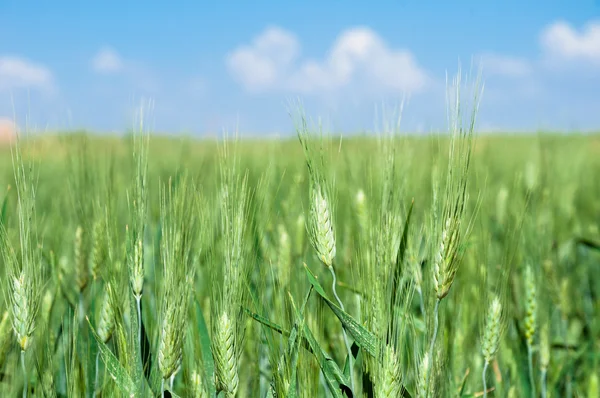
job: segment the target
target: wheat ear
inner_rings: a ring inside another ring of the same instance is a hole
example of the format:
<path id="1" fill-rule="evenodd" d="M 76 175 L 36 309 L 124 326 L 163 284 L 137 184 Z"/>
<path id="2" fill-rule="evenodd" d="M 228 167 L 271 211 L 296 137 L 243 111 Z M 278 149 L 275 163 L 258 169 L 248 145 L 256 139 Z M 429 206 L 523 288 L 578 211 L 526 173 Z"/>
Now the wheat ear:
<path id="1" fill-rule="evenodd" d="M 383 361 L 381 372 L 377 385 L 377 390 L 376 397 L 381 398 L 392 398 L 401 396 L 402 382 L 402 375 L 400 362 L 392 346 L 386 346 Z"/>
<path id="2" fill-rule="evenodd" d="M 526 304 L 525 327 L 525 333 L 528 355 L 528 362 L 529 376 L 531 387 L 531 396 L 534 397 L 536 396 L 535 380 L 533 374 L 533 347 L 537 324 L 536 322 L 537 308 L 537 299 L 535 278 L 531 267 L 527 266 L 525 270 L 525 284 Z"/>
<path id="3" fill-rule="evenodd" d="M 217 382 L 220 390 L 224 392 L 226 397 L 234 397 L 238 389 L 239 383 L 239 379 L 237 365 L 236 351 L 235 326 L 227 312 L 223 312 L 219 318 L 216 331 L 214 347 L 215 367 Z"/>
<path id="4" fill-rule="evenodd" d="M 484 398 L 487 397 L 487 389 L 486 374 L 489 363 L 493 360 L 498 349 L 500 339 L 501 331 L 502 307 L 499 297 L 494 297 L 492 300 L 485 327 L 482 342 L 482 351 L 484 359 L 484 365 L 482 373 L 483 389 L 483 394 Z"/>

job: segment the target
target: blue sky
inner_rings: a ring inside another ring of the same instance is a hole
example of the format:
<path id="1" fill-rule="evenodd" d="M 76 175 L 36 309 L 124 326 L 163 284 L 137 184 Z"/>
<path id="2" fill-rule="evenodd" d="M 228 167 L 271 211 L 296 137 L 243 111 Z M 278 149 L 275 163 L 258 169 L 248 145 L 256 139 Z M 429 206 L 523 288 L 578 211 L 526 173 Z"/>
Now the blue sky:
<path id="1" fill-rule="evenodd" d="M 562 1 L 404 1 L 256 1 L 250 2 L 182 1 L 164 2 L 106 0 L 102 2 L 0 0 L 0 117 L 12 117 L 16 110 L 17 119 L 22 125 L 26 114 L 30 124 L 41 128 L 86 128 L 98 131 L 118 131 L 132 126 L 135 110 L 143 99 L 153 99 L 152 124 L 157 132 L 208 134 L 238 127 L 242 134 L 290 133 L 292 126 L 286 107 L 290 100 L 301 98 L 309 115 L 322 117 L 329 128 L 346 132 L 374 128 L 375 108 L 384 103 L 389 109 L 407 97 L 401 127 L 408 132 L 444 129 L 446 121 L 446 74 L 456 74 L 459 59 L 465 71 L 474 60 L 483 67 L 485 86 L 478 122 L 481 130 L 600 129 L 600 0 Z"/>

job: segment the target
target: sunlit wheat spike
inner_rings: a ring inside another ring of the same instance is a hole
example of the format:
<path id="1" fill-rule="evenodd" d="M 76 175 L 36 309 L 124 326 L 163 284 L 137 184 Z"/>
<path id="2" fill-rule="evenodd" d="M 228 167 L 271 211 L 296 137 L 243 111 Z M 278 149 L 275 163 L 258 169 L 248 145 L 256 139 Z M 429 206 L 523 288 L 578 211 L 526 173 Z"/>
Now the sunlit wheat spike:
<path id="1" fill-rule="evenodd" d="M 456 218 L 448 217 L 445 222 L 442 231 L 440 243 L 438 250 L 434 258 L 434 288 L 438 299 L 442 299 L 448 294 L 449 290 L 453 283 L 458 269 L 458 248 L 461 220 Z"/>
<path id="2" fill-rule="evenodd" d="M 336 252 L 336 243 L 333 225 L 331 206 L 325 192 L 320 184 L 315 184 L 311 190 L 311 203 L 309 219 L 309 236 L 312 244 L 317 253 L 320 260 L 328 267 L 332 267 Z"/>
<path id="3" fill-rule="evenodd" d="M 31 336 L 33 332 L 34 324 L 33 318 L 30 309 L 30 301 L 31 293 L 29 293 L 28 280 L 23 271 L 18 278 L 13 278 L 13 298 L 12 302 L 13 314 L 13 327 L 19 344 L 22 351 L 26 351 L 31 343 Z"/>
<path id="4" fill-rule="evenodd" d="M 239 382 L 236 353 L 235 327 L 227 313 L 223 312 L 219 318 L 217 327 L 215 331 L 213 352 L 215 360 L 215 370 L 217 382 L 220 390 L 224 392 L 227 397 L 234 397 L 238 389 Z"/>

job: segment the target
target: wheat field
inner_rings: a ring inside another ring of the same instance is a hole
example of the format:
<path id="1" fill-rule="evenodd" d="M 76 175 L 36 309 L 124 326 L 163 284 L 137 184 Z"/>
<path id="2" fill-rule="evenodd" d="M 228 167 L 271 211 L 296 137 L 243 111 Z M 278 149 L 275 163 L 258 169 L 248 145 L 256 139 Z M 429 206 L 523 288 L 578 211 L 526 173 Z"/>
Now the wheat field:
<path id="1" fill-rule="evenodd" d="M 478 135 L 474 108 L 464 115 L 456 111 L 447 132 L 422 136 L 405 135 L 392 121 L 373 135 L 343 137 L 325 132 L 299 109 L 290 115 L 298 136 L 287 139 L 249 141 L 231 136 L 220 141 L 156 137 L 142 125 L 120 138 L 76 133 L 22 137 L 14 145 L 0 148 L 1 297 L 0 302 L 0 395 L 4 397 L 161 397 L 598 397 L 600 356 L 600 135 L 589 134 Z"/>

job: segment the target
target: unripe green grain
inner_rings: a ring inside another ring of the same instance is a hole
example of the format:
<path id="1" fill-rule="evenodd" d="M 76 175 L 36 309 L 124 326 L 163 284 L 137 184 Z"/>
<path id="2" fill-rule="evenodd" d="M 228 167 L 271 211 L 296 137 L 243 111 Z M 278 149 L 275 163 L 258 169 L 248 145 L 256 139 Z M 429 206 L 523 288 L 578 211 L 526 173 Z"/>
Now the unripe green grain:
<path id="1" fill-rule="evenodd" d="M 13 279 L 13 327 L 20 347 L 22 351 L 26 351 L 31 343 L 31 336 L 33 332 L 34 324 L 32 316 L 30 312 L 30 305 L 29 300 L 30 296 L 27 291 L 29 282 L 23 271 L 19 277 Z"/>
<path id="2" fill-rule="evenodd" d="M 134 245 L 133 251 L 133 255 L 131 273 L 131 282 L 133 293 L 138 301 L 141 297 L 143 292 L 144 276 L 144 253 L 143 242 L 140 236 L 136 241 Z"/>
<path id="3" fill-rule="evenodd" d="M 526 266 L 524 279 L 525 283 L 526 306 L 525 308 L 526 312 L 525 317 L 525 335 L 527 344 L 529 377 L 532 397 L 536 396 L 535 380 L 533 374 L 533 347 L 537 324 L 536 323 L 537 307 L 536 286 L 533 272 L 530 266 Z"/>
<path id="4" fill-rule="evenodd" d="M 10 343 L 12 338 L 12 333 L 11 324 L 8 311 L 4 311 L 2 318 L 0 321 L 0 368 L 2 368 L 8 353 L 10 347 Z"/>
<path id="5" fill-rule="evenodd" d="M 381 374 L 377 383 L 377 391 L 375 396 L 378 398 L 393 398 L 401 396 L 402 384 L 402 376 L 401 367 L 397 356 L 393 348 L 389 346 L 386 346 L 382 366 L 380 370 Z"/>
<path id="6" fill-rule="evenodd" d="M 196 398 L 208 398 L 209 396 L 208 392 L 207 392 L 202 374 L 198 369 L 194 369 L 191 373 L 189 378 L 191 379 L 189 381 L 191 397 Z"/>
<path id="7" fill-rule="evenodd" d="M 489 310 L 482 341 L 482 351 L 485 362 L 489 363 L 494 359 L 500 341 L 501 329 L 502 306 L 498 297 L 494 297 Z"/>
<path id="8" fill-rule="evenodd" d="M 430 373 L 430 354 L 425 354 L 422 359 L 418 370 L 417 389 L 417 398 L 427 398 L 428 394 L 429 387 Z"/>
<path id="9" fill-rule="evenodd" d="M 311 202 L 309 222 L 309 235 L 311 242 L 321 261 L 328 267 L 332 267 L 336 252 L 336 244 L 330 203 L 325 192 L 320 184 L 315 184 L 311 191 Z"/>
<path id="10" fill-rule="evenodd" d="M 525 335 L 528 345 L 533 346 L 536 329 L 537 300 L 536 293 L 536 287 L 533 272 L 530 266 L 528 266 L 525 271 L 525 290 L 526 300 L 525 331 Z"/>
<path id="11" fill-rule="evenodd" d="M 102 266 L 106 258 L 105 243 L 106 238 L 103 220 L 99 220 L 94 223 L 93 232 L 93 243 L 90 262 L 91 262 L 91 271 L 92 277 L 95 281 L 99 277 L 99 273 Z"/>
<path id="12" fill-rule="evenodd" d="M 86 260 L 84 238 L 84 231 L 82 227 L 78 226 L 75 232 L 74 248 L 75 268 L 76 281 L 80 292 L 84 290 L 88 283 L 88 266 Z"/>
<path id="13" fill-rule="evenodd" d="M 107 290 L 103 296 L 100 308 L 99 318 L 97 326 L 97 332 L 100 339 L 103 343 L 107 343 L 110 339 L 114 330 L 115 326 L 115 314 L 110 295 L 108 291 L 111 288 L 107 286 Z"/>
<path id="14" fill-rule="evenodd" d="M 483 387 L 483 396 L 487 398 L 487 387 L 486 374 L 489 363 L 493 360 L 498 349 L 502 328 L 501 322 L 502 320 L 502 306 L 498 297 L 493 297 L 486 322 L 482 342 L 482 351 L 484 359 L 484 365 L 482 373 Z"/>
<path id="15" fill-rule="evenodd" d="M 239 382 L 236 353 L 236 349 L 235 326 L 232 321 L 227 312 L 223 312 L 219 318 L 214 339 L 213 354 L 214 352 L 216 378 L 219 389 L 224 392 L 226 397 L 234 397 L 238 389 Z"/>

